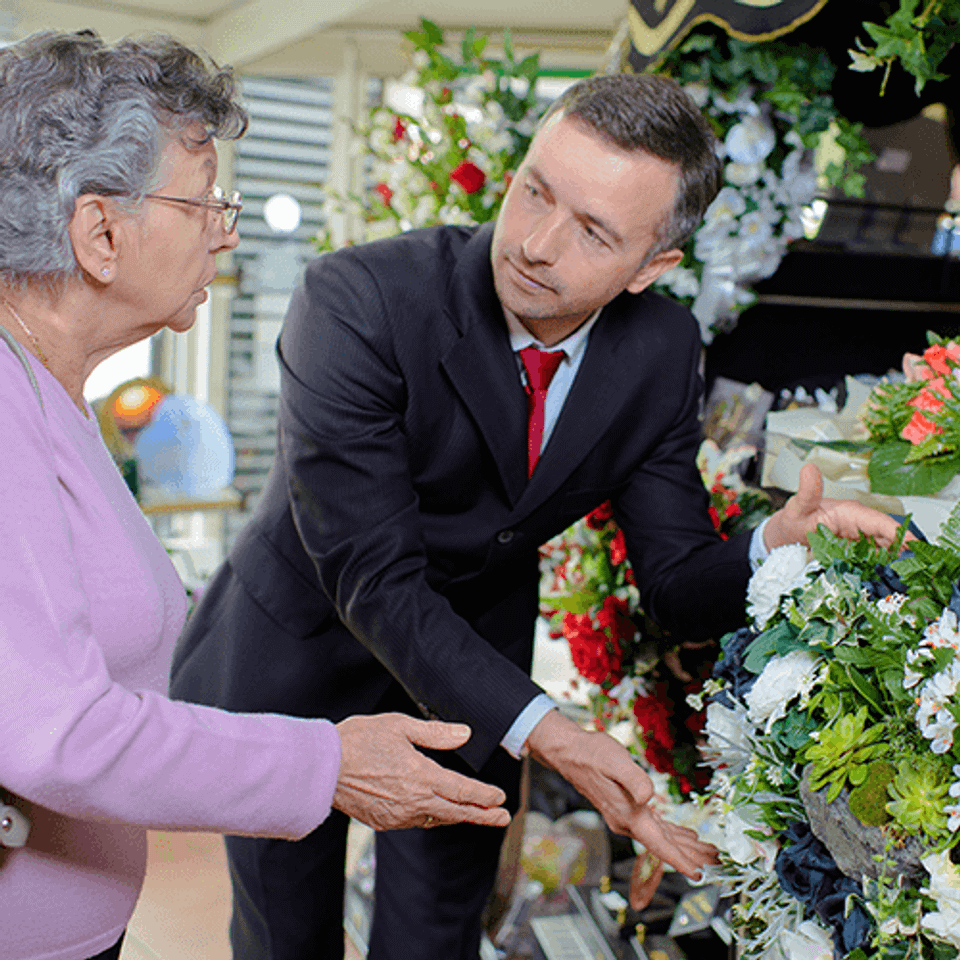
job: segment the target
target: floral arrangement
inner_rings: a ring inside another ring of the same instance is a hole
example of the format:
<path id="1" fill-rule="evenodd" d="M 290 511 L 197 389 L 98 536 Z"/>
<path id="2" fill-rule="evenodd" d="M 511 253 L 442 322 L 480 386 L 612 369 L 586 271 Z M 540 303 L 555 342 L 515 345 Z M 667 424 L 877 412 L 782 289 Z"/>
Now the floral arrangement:
<path id="1" fill-rule="evenodd" d="M 413 67 L 400 82 L 422 93 L 422 108 L 417 112 L 400 112 L 382 106 L 371 111 L 366 123 L 356 130 L 360 148 L 370 163 L 370 178 L 376 185 L 363 195 L 327 195 L 324 212 L 327 223 L 334 213 L 348 213 L 362 224 L 361 242 L 394 236 L 406 230 L 438 224 L 471 224 L 494 220 L 513 173 L 528 148 L 539 113 L 534 87 L 539 68 L 537 53 L 516 61 L 508 30 L 504 35 L 502 62 L 483 57 L 489 38 L 467 29 L 461 45 L 459 63 L 443 53 L 444 33 L 436 24 L 422 18 L 420 29 L 404 34 L 413 47 Z M 320 251 L 334 248 L 328 228 L 317 238 Z"/>
<path id="2" fill-rule="evenodd" d="M 676 297 L 690 306 L 700 325 L 704 343 L 710 343 L 715 333 L 733 327 L 739 312 L 756 299 L 749 286 L 774 274 L 790 243 L 804 234 L 804 212 L 819 191 L 812 153 L 828 130 L 845 152 L 844 163 L 827 166 L 824 180 L 850 194 L 863 195 L 864 178 L 859 169 L 874 158 L 859 129 L 837 114 L 830 91 L 835 69 L 824 51 L 780 42 L 752 44 L 709 34 L 694 34 L 667 56 L 658 69 L 676 78 L 710 121 L 722 145 L 725 184 L 687 248 L 682 263 L 657 281 Z"/>
<path id="3" fill-rule="evenodd" d="M 865 540 L 854 543 L 835 538 L 823 528 L 810 537 L 812 554 L 800 544 L 776 550 L 752 578 L 747 594 L 750 625 L 724 638 L 714 677 L 707 684 L 706 757 L 714 769 L 712 839 L 722 851 L 717 875 L 736 899 L 731 918 L 744 956 L 766 960 L 925 960 L 953 960 L 960 951 L 960 750 L 960 627 L 960 508 L 955 508 L 937 545 L 914 541 L 898 560 L 899 542 L 886 551 Z"/>
<path id="4" fill-rule="evenodd" d="M 898 9 L 889 15 L 883 23 L 865 22 L 864 28 L 869 36 L 871 43 L 856 39 L 857 50 L 850 50 L 852 61 L 849 68 L 861 72 L 870 72 L 880 68 L 885 71 L 880 91 L 883 95 L 892 66 L 898 61 L 907 72 L 914 76 L 916 94 L 920 94 L 927 81 L 939 81 L 947 78 L 939 70 L 940 65 L 952 48 L 960 39 L 960 0 L 900 0 Z"/>
<path id="5" fill-rule="evenodd" d="M 700 691 L 711 670 L 713 656 L 708 646 L 692 646 L 667 637 L 641 610 L 632 568 L 627 558 L 624 536 L 615 521 L 608 501 L 541 549 L 541 613 L 550 623 L 551 636 L 568 642 L 573 665 L 588 686 L 588 700 L 596 728 L 605 729 L 627 724 L 630 748 L 656 771 L 669 775 L 672 794 L 678 799 L 706 786 L 709 774 L 701 765 L 697 744 L 704 722 L 704 713 L 687 705 L 687 697 Z M 745 487 L 735 467 L 755 452 L 751 447 L 739 447 L 722 455 L 714 442 L 706 440 L 698 458 L 702 477 L 711 497 L 710 513 L 722 538 L 749 529 L 773 511 L 764 493 Z"/>
<path id="6" fill-rule="evenodd" d="M 960 345 L 928 332 L 929 345 L 917 367 L 921 378 L 912 382 L 877 385 L 862 415 L 872 449 L 868 470 L 872 491 L 896 495 L 924 495 L 936 493 L 960 471 Z"/>

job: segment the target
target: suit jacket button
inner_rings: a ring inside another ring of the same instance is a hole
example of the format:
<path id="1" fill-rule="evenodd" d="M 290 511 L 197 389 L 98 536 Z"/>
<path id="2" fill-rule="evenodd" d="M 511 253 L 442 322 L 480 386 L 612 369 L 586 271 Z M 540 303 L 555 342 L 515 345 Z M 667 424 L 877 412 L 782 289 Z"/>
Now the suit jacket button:
<path id="1" fill-rule="evenodd" d="M 514 536 L 514 532 L 508 529 L 500 531 L 497 535 L 497 541 L 501 544 L 507 544 L 511 542 Z"/>

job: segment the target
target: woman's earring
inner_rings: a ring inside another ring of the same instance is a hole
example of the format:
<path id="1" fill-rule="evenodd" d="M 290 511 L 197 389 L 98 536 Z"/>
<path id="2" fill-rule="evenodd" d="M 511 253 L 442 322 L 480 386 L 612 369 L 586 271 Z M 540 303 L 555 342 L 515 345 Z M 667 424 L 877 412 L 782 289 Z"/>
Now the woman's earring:
<path id="1" fill-rule="evenodd" d="M 104 278 L 108 277 L 110 273 L 110 268 L 105 266 L 101 269 L 101 273 Z"/>

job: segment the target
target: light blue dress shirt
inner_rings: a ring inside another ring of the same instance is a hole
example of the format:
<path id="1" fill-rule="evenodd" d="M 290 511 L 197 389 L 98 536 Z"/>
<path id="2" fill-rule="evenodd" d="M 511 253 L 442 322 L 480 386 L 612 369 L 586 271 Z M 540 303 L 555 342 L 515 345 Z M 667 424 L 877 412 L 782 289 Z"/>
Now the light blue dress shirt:
<path id="1" fill-rule="evenodd" d="M 506 316 L 511 345 L 515 355 L 521 382 L 526 382 L 526 373 L 518 351 L 531 346 L 547 352 L 561 351 L 565 354 L 549 386 L 545 400 L 544 427 L 541 452 L 545 449 L 587 349 L 589 335 L 601 312 L 602 307 L 565 340 L 547 348 L 512 316 Z M 558 705 L 546 694 L 542 693 L 533 698 L 517 717 L 500 743 L 512 757 L 518 758 L 525 754 L 525 746 L 528 736 L 544 716 Z M 755 530 L 751 540 L 749 556 L 752 570 L 770 554 L 763 542 L 762 534 L 766 524 L 766 520 Z"/>

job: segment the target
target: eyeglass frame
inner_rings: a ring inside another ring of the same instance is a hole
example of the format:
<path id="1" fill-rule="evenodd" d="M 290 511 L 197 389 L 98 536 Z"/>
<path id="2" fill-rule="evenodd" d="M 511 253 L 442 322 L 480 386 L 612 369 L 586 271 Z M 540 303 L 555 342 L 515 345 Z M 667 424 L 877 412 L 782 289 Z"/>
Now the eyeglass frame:
<path id="1" fill-rule="evenodd" d="M 229 235 L 235 232 L 239 215 L 243 207 L 242 197 L 239 191 L 232 191 L 228 198 L 220 186 L 214 186 L 211 191 L 214 195 L 213 199 L 190 198 L 179 197 L 149 193 L 143 194 L 144 198 L 154 199 L 184 204 L 196 207 L 219 210 L 223 216 L 221 222 L 225 233 Z M 228 221 L 227 216 L 228 212 L 232 215 Z M 220 195 L 216 197 L 218 191 Z"/>

